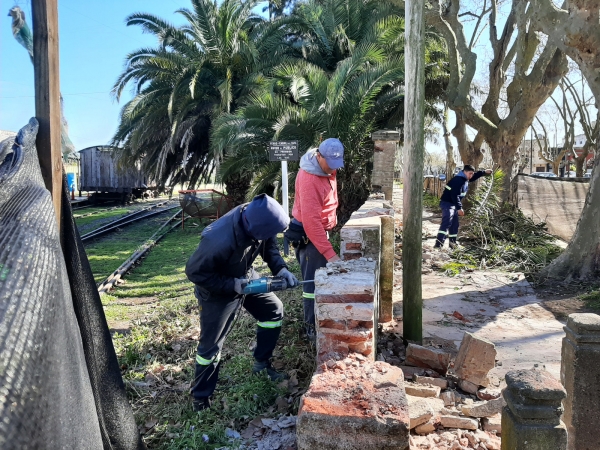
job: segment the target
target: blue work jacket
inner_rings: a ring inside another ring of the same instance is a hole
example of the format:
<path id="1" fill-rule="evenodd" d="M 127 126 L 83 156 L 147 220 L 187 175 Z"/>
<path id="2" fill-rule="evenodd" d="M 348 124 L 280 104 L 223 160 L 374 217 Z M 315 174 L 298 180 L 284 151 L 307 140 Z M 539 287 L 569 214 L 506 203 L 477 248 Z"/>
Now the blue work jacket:
<path id="1" fill-rule="evenodd" d="M 476 171 L 470 181 L 467 179 L 463 171 L 461 171 L 449 181 L 446 185 L 443 193 L 440 202 L 447 202 L 455 205 L 457 209 L 462 209 L 462 201 L 467 194 L 469 183 L 474 182 L 482 176 L 486 175 L 485 171 Z"/>

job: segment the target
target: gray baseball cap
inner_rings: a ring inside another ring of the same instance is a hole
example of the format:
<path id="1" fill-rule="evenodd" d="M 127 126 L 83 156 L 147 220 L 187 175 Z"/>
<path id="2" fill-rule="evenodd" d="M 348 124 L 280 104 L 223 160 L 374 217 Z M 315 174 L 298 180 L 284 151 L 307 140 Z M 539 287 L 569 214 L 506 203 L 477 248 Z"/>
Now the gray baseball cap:
<path id="1" fill-rule="evenodd" d="M 344 147 L 340 140 L 336 138 L 328 138 L 322 142 L 319 146 L 318 151 L 325 159 L 329 168 L 335 170 L 340 168 L 344 166 L 344 162 L 343 158 L 344 154 Z"/>

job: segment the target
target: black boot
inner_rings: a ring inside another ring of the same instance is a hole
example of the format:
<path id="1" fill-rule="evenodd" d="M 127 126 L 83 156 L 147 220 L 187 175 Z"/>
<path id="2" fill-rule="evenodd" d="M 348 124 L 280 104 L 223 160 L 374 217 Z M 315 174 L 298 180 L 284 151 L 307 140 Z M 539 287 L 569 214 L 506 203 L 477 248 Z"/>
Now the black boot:
<path id="1" fill-rule="evenodd" d="M 200 398 L 195 398 L 193 401 L 193 411 L 195 412 L 199 412 L 210 408 L 211 404 L 210 399 L 207 397 L 198 397 Z"/>
<path id="2" fill-rule="evenodd" d="M 267 374 L 271 381 L 278 382 L 287 379 L 287 375 L 279 372 L 274 369 L 271 365 L 270 361 L 269 360 L 265 361 L 255 361 L 252 371 L 253 374 L 257 374 L 265 370 L 266 370 Z"/>

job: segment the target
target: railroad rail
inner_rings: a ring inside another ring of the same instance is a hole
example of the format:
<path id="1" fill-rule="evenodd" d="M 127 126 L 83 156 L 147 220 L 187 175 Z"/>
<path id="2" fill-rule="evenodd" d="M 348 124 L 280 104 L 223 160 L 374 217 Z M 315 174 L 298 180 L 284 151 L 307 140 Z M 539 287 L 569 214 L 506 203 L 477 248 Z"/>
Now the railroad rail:
<path id="1" fill-rule="evenodd" d="M 118 206 L 114 206 L 110 208 L 107 208 L 83 214 L 73 214 L 73 217 L 76 219 L 87 217 L 105 212 L 114 210 L 122 208 L 124 208 L 124 206 L 120 205 Z M 97 206 L 86 206 L 88 207 L 83 207 L 72 210 L 74 211 L 78 211 L 84 209 L 96 207 Z M 163 201 L 158 203 L 158 205 L 163 205 L 169 202 L 167 201 Z M 154 204 L 152 204 L 152 206 L 157 206 Z M 108 202 L 111 203 L 113 202 Z"/>
<path id="2" fill-rule="evenodd" d="M 179 225 L 179 220 L 169 227 L 168 226 L 172 221 L 176 220 L 178 215 L 183 211 L 180 209 L 165 222 L 142 246 L 132 253 L 133 254 L 110 275 L 98 285 L 98 293 L 109 292 L 112 288 L 130 268 L 163 238 L 167 234 Z M 161 232 L 164 228 L 168 229 L 161 234 Z"/>
<path id="3" fill-rule="evenodd" d="M 81 236 L 81 240 L 84 242 L 98 237 L 122 227 L 136 222 L 165 212 L 179 207 L 178 205 L 174 206 L 158 210 L 159 211 L 150 211 L 166 204 L 169 202 L 167 201 L 141 210 L 137 211 L 115 220 L 92 231 Z"/>

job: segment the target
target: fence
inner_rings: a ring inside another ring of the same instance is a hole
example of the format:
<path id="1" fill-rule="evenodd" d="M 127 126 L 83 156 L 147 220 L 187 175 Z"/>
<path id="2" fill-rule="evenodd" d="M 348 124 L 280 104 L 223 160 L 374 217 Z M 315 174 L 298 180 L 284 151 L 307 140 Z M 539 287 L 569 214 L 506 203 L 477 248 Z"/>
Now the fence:
<path id="1" fill-rule="evenodd" d="M 432 176 L 425 176 L 424 181 L 424 190 L 427 194 L 433 195 L 439 198 L 441 197 L 446 184 L 446 180 L 442 180 L 436 177 Z"/>

